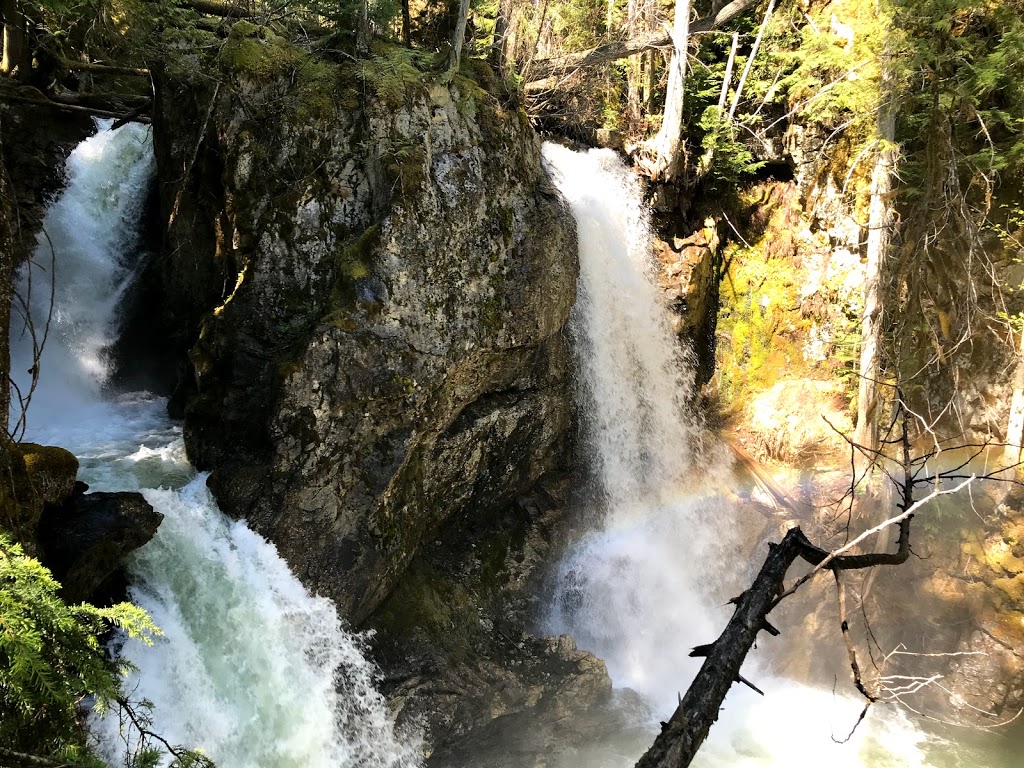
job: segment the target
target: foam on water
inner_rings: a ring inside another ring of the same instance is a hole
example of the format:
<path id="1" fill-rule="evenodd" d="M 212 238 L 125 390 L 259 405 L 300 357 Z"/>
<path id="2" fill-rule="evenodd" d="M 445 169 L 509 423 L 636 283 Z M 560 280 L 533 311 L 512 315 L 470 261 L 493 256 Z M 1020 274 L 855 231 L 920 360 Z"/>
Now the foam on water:
<path id="1" fill-rule="evenodd" d="M 80 477 L 97 490 L 139 490 L 164 517 L 156 538 L 134 555 L 130 564 L 131 597 L 149 611 L 164 634 L 150 646 L 127 640 L 120 651 L 138 670 L 126 683 L 131 699 L 152 701 L 154 729 L 170 742 L 203 749 L 222 768 L 350 767 L 393 768 L 417 765 L 419 746 L 415 738 L 396 735 L 383 697 L 374 689 L 375 670 L 364 654 L 364 638 L 345 631 L 331 602 L 307 593 L 268 541 L 219 512 L 204 483 L 187 462 L 179 426 L 168 421 L 165 401 L 145 393 L 105 394 L 108 350 L 116 334 L 116 309 L 134 268 L 139 239 L 139 219 L 154 167 L 148 129 L 132 124 L 115 131 L 102 124 L 97 134 L 81 144 L 68 159 L 67 188 L 48 211 L 31 273 L 23 270 L 18 287 L 39 327 L 49 312 L 51 275 L 54 299 L 51 329 L 41 360 L 41 378 L 28 413 L 28 439 L 69 447 L 81 460 Z M 114 764 L 123 764 L 124 745 L 117 717 L 91 719 L 101 753 Z M 34 355 L 31 339 L 17 319 L 12 324 L 12 367 L 24 390 Z"/>

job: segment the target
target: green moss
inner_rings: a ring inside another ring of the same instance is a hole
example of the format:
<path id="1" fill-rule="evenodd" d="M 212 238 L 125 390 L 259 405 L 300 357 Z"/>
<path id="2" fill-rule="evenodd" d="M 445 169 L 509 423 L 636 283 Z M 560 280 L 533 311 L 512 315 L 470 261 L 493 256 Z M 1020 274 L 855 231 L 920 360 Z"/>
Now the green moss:
<path id="1" fill-rule="evenodd" d="M 230 73 L 259 81 L 266 81 L 290 74 L 305 56 L 298 48 L 266 27 L 259 27 L 243 20 L 235 23 L 218 56 L 221 66 Z"/>
<path id="2" fill-rule="evenodd" d="M 404 105 L 411 92 L 424 90 L 426 81 L 430 79 L 429 60 L 424 53 L 396 45 L 376 41 L 373 46 L 371 58 L 359 63 L 358 75 L 375 95 L 391 109 L 395 109 Z"/>
<path id="3" fill-rule="evenodd" d="M 0 463 L 0 527 L 8 532 L 31 553 L 36 550 L 35 539 L 39 519 L 45 504 L 61 504 L 72 492 L 79 465 L 77 458 L 71 453 L 63 448 L 26 443 L 13 445 Z"/>
<path id="4" fill-rule="evenodd" d="M 374 224 L 367 228 L 354 240 L 341 249 L 337 257 L 337 267 L 341 276 L 350 280 L 362 279 L 367 276 L 369 271 L 368 267 L 372 250 L 380 235 L 380 224 Z"/>
<path id="5" fill-rule="evenodd" d="M 307 55 L 302 60 L 295 70 L 296 78 L 295 86 L 290 92 L 290 111 L 295 120 L 301 123 L 317 120 L 330 119 L 334 111 L 334 94 L 339 82 L 339 71 L 336 66 Z"/>
<path id="6" fill-rule="evenodd" d="M 14 450 L 19 453 L 30 475 L 36 475 L 42 473 L 59 476 L 68 476 L 75 477 L 79 467 L 79 463 L 76 457 L 66 449 L 54 446 L 46 446 L 30 443 L 20 443 Z"/>
<path id="7" fill-rule="evenodd" d="M 394 145 L 389 149 L 390 161 L 385 168 L 393 187 L 400 192 L 403 199 L 422 188 L 427 180 L 428 173 L 425 147 L 419 144 L 403 143 Z"/>
<path id="8" fill-rule="evenodd" d="M 334 110 L 334 96 L 341 80 L 341 67 L 316 57 L 267 28 L 240 21 L 234 25 L 218 56 L 221 67 L 229 74 L 260 83 L 267 83 L 287 77 L 287 90 L 281 101 L 284 119 L 299 125 L 330 118 Z"/>

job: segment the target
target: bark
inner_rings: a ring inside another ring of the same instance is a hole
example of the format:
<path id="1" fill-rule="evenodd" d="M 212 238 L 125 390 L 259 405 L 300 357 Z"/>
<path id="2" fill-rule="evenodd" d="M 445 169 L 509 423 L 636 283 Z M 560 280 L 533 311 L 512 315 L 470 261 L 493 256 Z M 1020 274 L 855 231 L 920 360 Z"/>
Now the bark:
<path id="1" fill-rule="evenodd" d="M 202 14 L 230 18 L 248 19 L 255 17 L 243 6 L 225 2 L 219 2 L 215 0 L 178 0 L 179 5 Z"/>
<path id="2" fill-rule="evenodd" d="M 452 73 L 457 73 L 460 66 L 462 49 L 464 44 L 466 27 L 467 26 L 469 9 L 469 0 L 460 0 L 454 27 L 450 52 L 448 70 Z"/>
<path id="3" fill-rule="evenodd" d="M 3 55 L 0 61 L 0 73 L 8 75 L 18 74 L 24 76 L 27 72 L 29 64 L 29 52 L 26 39 L 26 20 L 21 8 L 19 0 L 1 0 L 0 5 L 0 11 L 3 17 Z"/>
<path id="4" fill-rule="evenodd" d="M 720 636 L 711 644 L 694 648 L 690 656 L 705 657 L 703 665 L 673 714 L 652 746 L 637 764 L 637 768 L 687 768 L 706 738 L 710 728 L 717 720 L 725 697 L 734 682 L 742 682 L 757 691 L 755 686 L 740 675 L 741 666 L 762 629 L 775 636 L 781 633 L 768 622 L 768 615 L 781 599 L 792 592 L 807 576 L 788 590 L 784 589 L 784 579 L 789 568 L 797 558 L 835 572 L 904 563 L 910 556 L 910 506 L 901 506 L 902 514 L 896 518 L 900 532 L 896 552 L 855 555 L 834 555 L 812 544 L 799 528 L 790 529 L 779 545 L 769 544 L 769 553 L 751 587 L 731 602 L 736 605 L 735 612 Z M 905 486 L 904 504 L 908 504 L 913 484 Z"/>
<path id="5" fill-rule="evenodd" d="M 508 73 L 508 49 L 507 40 L 511 26 L 511 17 L 514 9 L 513 0 L 500 0 L 496 17 L 491 52 L 490 56 L 492 65 L 503 75 Z"/>
<path id="6" fill-rule="evenodd" d="M 864 294 L 864 308 L 862 322 L 857 421 L 853 441 L 870 454 L 874 454 L 879 448 L 879 416 L 880 406 L 879 383 L 881 371 L 879 358 L 884 310 L 884 293 L 883 278 L 885 271 L 893 217 L 892 204 L 892 181 L 896 159 L 895 134 L 895 108 L 891 82 L 893 78 L 891 67 L 883 65 L 881 104 L 877 120 L 877 135 L 880 142 L 872 175 L 872 189 L 869 213 Z M 858 475 L 863 469 L 865 458 L 863 452 L 858 452 Z"/>
<path id="7" fill-rule="evenodd" d="M 625 41 L 613 42 L 584 51 L 568 55 L 534 60 L 531 71 L 526 76 L 527 82 L 535 82 L 567 74 L 581 68 L 601 65 L 647 51 L 664 48 L 672 45 L 672 35 L 659 33 L 639 36 Z M 758 0 L 734 0 L 713 15 L 696 21 L 689 25 L 690 35 L 717 29 L 754 6 Z"/>
<path id="8" fill-rule="evenodd" d="M 401 32 L 403 44 L 407 47 L 411 47 L 411 21 L 410 0 L 402 0 L 401 13 L 402 11 L 402 28 Z"/>
<path id="9" fill-rule="evenodd" d="M 9 386 L 10 366 L 9 326 L 13 298 L 14 252 L 18 228 L 17 212 L 14 203 L 14 191 L 9 184 L 7 170 L 3 158 L 3 146 L 0 142 L 0 328 L 6 329 L 0 338 L 0 416 L 4 423 L 4 429 L 0 435 L 0 454 L 5 454 L 9 441 L 8 425 L 10 409 L 10 390 Z"/>
<path id="10" fill-rule="evenodd" d="M 695 649 L 691 655 L 706 655 L 705 661 L 674 713 L 648 751 L 637 764 L 637 768 L 684 768 L 689 765 L 706 738 L 710 728 L 718 718 L 722 703 L 731 686 L 738 678 L 742 664 L 761 630 L 768 628 L 767 617 L 780 593 L 783 579 L 788 569 L 799 554 L 799 541 L 805 538 L 798 527 L 789 531 L 780 545 L 771 545 L 770 552 L 752 585 L 736 602 L 737 607 L 726 628 L 715 642 L 703 648 Z"/>
<path id="11" fill-rule="evenodd" d="M 1014 372 L 1012 384 L 1012 394 L 1005 441 L 1006 445 L 1004 449 L 1004 464 L 1008 467 L 1016 465 L 1020 462 L 1022 451 L 1022 442 L 1024 442 L 1024 332 L 1022 332 L 1018 352 L 1018 357 Z"/>
<path id="12" fill-rule="evenodd" d="M 727 60 L 727 64 L 723 79 L 722 87 L 718 104 L 719 116 L 724 112 L 725 106 L 732 77 L 732 73 L 739 42 L 739 32 L 734 32 L 732 38 L 730 53 Z"/>
<path id="13" fill-rule="evenodd" d="M 676 0 L 672 35 L 674 48 L 671 60 L 665 106 L 661 126 L 653 142 L 656 155 L 653 166 L 650 170 L 652 178 L 670 181 L 677 176 L 682 164 L 683 147 L 682 134 L 687 52 L 689 35 L 689 18 L 691 10 L 691 0 Z"/>
<path id="14" fill-rule="evenodd" d="M 371 34 L 370 27 L 369 0 L 360 0 L 357 18 L 356 41 L 356 51 L 361 55 L 368 55 L 370 50 Z"/>
<path id="15" fill-rule="evenodd" d="M 757 54 L 765 31 L 767 27 L 774 9 L 776 0 L 770 0 L 750 53 L 737 87 L 729 114 L 729 120 L 732 121 L 738 106 L 744 86 Z"/>

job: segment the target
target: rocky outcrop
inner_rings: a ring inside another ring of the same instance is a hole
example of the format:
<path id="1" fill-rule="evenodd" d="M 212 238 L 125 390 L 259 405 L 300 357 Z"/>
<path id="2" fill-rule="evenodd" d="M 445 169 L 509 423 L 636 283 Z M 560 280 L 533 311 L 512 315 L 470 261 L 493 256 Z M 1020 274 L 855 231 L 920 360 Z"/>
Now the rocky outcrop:
<path id="1" fill-rule="evenodd" d="M 187 64 L 169 68 L 159 82 L 154 127 L 167 235 L 163 255 L 149 275 L 161 285 L 160 323 L 188 350 L 190 372 L 181 391 L 188 453 L 200 469 L 213 470 L 209 483 L 222 507 L 270 537 L 307 587 L 332 597 L 343 615 L 360 623 L 386 598 L 417 551 L 454 515 L 467 511 L 484 519 L 529 490 L 563 455 L 569 421 L 566 348 L 562 328 L 574 298 L 576 248 L 571 220 L 540 166 L 538 138 L 485 67 L 441 85 L 414 69 L 416 53 L 383 48 L 360 66 L 317 60 L 264 30 L 240 22 L 218 55 L 224 87 L 188 77 Z"/>
<path id="2" fill-rule="evenodd" d="M 26 553 L 38 558 L 62 585 L 62 595 L 69 603 L 105 601 L 118 594 L 118 586 L 107 580 L 119 572 L 124 558 L 153 538 L 162 518 L 139 493 L 84 493 L 89 487 L 75 480 L 80 462 L 66 449 L 29 443 L 13 443 L 3 456 L 3 470 L 8 480 L 0 484 L 0 531 L 10 534 Z"/>
<path id="3" fill-rule="evenodd" d="M 61 584 L 63 597 L 70 603 L 94 600 L 107 580 L 118 571 L 126 556 L 152 539 L 163 518 L 139 493 L 129 492 L 106 493 L 98 492 L 89 494 L 76 494 L 60 506 L 47 506 L 40 521 L 39 540 L 44 554 L 43 561 Z"/>
<path id="4" fill-rule="evenodd" d="M 79 465 L 76 457 L 65 449 L 31 443 L 11 443 L 0 455 L 0 465 L 6 480 L 0 483 L 0 530 L 10 534 L 30 556 L 38 556 L 38 532 L 41 518 L 46 508 L 63 505 L 72 495 Z"/>
<path id="5" fill-rule="evenodd" d="M 534 628 L 544 601 L 547 569 L 580 534 L 564 507 L 572 484 L 568 477 L 548 477 L 532 494 L 521 498 L 503 514 L 484 521 L 466 512 L 451 518 L 437 538 L 419 553 L 395 591 L 368 623 L 375 632 L 374 649 L 383 674 L 382 685 L 399 720 L 423 729 L 428 766 L 486 766 L 496 768 L 560 764 L 560 757 L 578 757 L 583 744 L 594 748 L 594 755 L 580 764 L 599 766 L 605 739 L 637 738 L 638 749 L 650 736 L 639 724 L 649 720 L 649 712 L 628 693 L 615 695 L 603 661 L 577 648 L 571 637 L 538 637 Z"/>

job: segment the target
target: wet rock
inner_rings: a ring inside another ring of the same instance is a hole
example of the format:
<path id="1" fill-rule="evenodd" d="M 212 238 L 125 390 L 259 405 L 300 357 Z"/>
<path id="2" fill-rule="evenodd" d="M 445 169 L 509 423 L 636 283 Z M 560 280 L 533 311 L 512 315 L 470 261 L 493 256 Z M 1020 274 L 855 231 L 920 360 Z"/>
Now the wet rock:
<path id="1" fill-rule="evenodd" d="M 98 492 L 76 496 L 61 508 L 47 507 L 40 523 L 39 540 L 44 552 L 43 561 L 62 585 L 62 595 L 71 603 L 91 600 L 103 583 L 117 571 L 126 556 L 149 541 L 155 533 L 163 517 L 138 493 L 123 492 L 113 493 Z"/>
<path id="2" fill-rule="evenodd" d="M 175 405 L 184 401 L 184 435 L 189 455 L 200 469 L 212 470 L 210 485 L 223 509 L 268 536 L 308 587 L 333 599 L 343 616 L 360 623 L 388 596 L 416 554 L 452 516 L 468 510 L 480 518 L 499 513 L 559 463 L 569 441 L 568 354 L 563 328 L 575 295 L 576 255 L 574 224 L 540 165 L 539 140 L 521 110 L 505 101 L 500 85 L 482 64 L 473 80 L 459 76 L 447 85 L 408 87 L 400 98 L 368 99 L 366 86 L 350 68 L 310 58 L 303 67 L 258 66 L 234 54 L 219 59 L 226 85 L 215 92 L 207 83 L 168 78 L 159 82 L 154 131 L 167 233 L 165 251 L 152 268 L 162 297 L 156 319 L 176 346 L 188 339 L 187 369 Z M 289 60 L 306 55 L 275 39 L 274 54 Z M 259 56 L 261 48 L 238 38 L 227 47 Z M 197 152 L 195 129 L 213 106 Z M 295 71 L 322 79 L 292 83 Z M 253 115 L 272 113 L 280 119 L 259 122 Z"/>

